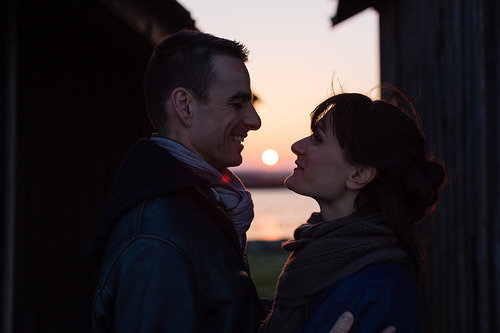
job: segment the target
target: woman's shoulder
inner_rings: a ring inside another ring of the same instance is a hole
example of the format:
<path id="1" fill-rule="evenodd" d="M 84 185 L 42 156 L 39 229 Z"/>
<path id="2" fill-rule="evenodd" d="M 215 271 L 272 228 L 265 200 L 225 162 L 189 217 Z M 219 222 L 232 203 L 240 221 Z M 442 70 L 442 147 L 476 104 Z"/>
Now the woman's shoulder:
<path id="1" fill-rule="evenodd" d="M 407 263 L 392 261 L 387 261 L 378 263 L 370 264 L 357 272 L 347 277 L 337 281 L 332 284 L 319 295 L 312 303 L 322 303 L 324 299 L 332 296 L 333 293 L 338 295 L 342 293 L 351 294 L 354 292 L 366 291 L 370 291 L 370 294 L 380 294 L 379 297 L 386 298 L 392 295 L 400 295 L 403 290 L 416 293 L 416 284 L 410 267 Z"/>
<path id="2" fill-rule="evenodd" d="M 362 332 L 379 331 L 379 327 L 383 328 L 390 325 L 394 325 L 406 332 L 419 332 L 420 328 L 419 322 L 416 286 L 410 266 L 405 263 L 388 261 L 369 265 L 348 277 L 335 282 L 318 295 L 309 306 L 309 318 L 302 332 L 321 332 L 324 328 L 331 327 L 335 319 L 345 310 L 352 312 L 356 319 L 352 332 Z"/>
<path id="3" fill-rule="evenodd" d="M 351 276 L 339 281 L 339 285 L 346 284 L 350 284 L 363 285 L 377 289 L 377 288 L 394 290 L 402 288 L 403 289 L 408 289 L 415 290 L 416 283 L 410 264 L 408 263 L 396 261 L 386 261 L 384 262 L 370 264 L 352 275 Z"/>

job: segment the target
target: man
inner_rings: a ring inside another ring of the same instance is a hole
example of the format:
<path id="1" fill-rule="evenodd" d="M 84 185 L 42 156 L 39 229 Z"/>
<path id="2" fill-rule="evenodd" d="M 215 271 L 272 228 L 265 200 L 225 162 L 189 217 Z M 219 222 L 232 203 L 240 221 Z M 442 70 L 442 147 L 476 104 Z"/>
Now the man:
<path id="1" fill-rule="evenodd" d="M 241 164 L 242 143 L 249 131 L 259 129 L 261 121 L 253 106 L 249 75 L 245 65 L 247 51 L 242 44 L 201 33 L 185 31 L 173 35 L 159 43 L 149 61 L 144 80 L 145 101 L 149 116 L 157 132 L 152 138 L 139 140 L 132 148 L 123 162 L 112 189 L 100 228 L 93 237 L 90 248 L 100 272 L 100 279 L 93 303 L 93 332 L 255 332 L 266 313 L 261 304 L 250 276 L 245 255 L 246 233 L 253 218 L 253 205 L 249 194 L 236 176 L 226 168 Z"/>
<path id="2" fill-rule="evenodd" d="M 253 206 L 250 196 L 241 183 L 227 168 L 241 164 L 242 142 L 250 130 L 257 130 L 262 123 L 253 106 L 249 75 L 244 63 L 247 59 L 247 52 L 243 45 L 202 33 L 183 31 L 164 40 L 156 48 L 149 62 L 144 79 L 145 100 L 149 116 L 158 133 L 150 139 L 137 142 L 131 149 L 123 163 L 115 181 L 103 218 L 101 227 L 93 238 L 90 248 L 100 269 L 100 282 L 95 296 L 93 312 L 94 332 L 251 332 L 256 330 L 263 314 L 244 256 L 245 234 L 253 217 Z"/>

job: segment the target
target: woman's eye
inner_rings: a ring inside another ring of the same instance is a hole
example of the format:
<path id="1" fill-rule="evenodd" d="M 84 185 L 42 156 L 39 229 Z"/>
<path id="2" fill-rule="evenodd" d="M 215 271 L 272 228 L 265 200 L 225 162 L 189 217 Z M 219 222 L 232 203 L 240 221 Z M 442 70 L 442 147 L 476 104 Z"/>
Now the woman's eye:
<path id="1" fill-rule="evenodd" d="M 311 136 L 313 140 L 313 141 L 317 142 L 321 142 L 321 138 L 320 135 L 319 135 L 315 133 L 314 132 Z"/>

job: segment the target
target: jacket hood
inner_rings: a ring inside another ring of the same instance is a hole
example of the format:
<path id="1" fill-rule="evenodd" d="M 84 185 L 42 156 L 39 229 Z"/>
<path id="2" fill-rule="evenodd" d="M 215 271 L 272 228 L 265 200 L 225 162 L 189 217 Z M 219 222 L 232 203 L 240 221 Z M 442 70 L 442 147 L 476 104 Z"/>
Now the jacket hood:
<path id="1" fill-rule="evenodd" d="M 99 268 L 103 253 L 109 237 L 119 220 L 128 212 L 142 202 L 179 190 L 198 186 L 203 187 L 209 187 L 210 183 L 193 172 L 183 163 L 179 161 L 167 151 L 148 139 L 141 139 L 131 148 L 121 165 L 119 172 L 115 180 L 102 217 L 100 227 L 94 235 L 89 246 L 89 252 L 94 258 Z"/>

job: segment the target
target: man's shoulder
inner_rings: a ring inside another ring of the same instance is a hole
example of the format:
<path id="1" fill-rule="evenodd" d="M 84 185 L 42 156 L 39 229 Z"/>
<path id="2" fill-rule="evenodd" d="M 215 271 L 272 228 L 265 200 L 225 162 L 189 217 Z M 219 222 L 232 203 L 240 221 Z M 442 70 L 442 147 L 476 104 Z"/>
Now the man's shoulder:
<path id="1" fill-rule="evenodd" d="M 196 191 L 191 192 L 185 191 L 176 194 L 172 193 L 162 196 L 151 198 L 141 202 L 128 212 L 119 220 L 109 238 L 105 254 L 106 258 L 117 258 L 123 251 L 134 243 L 147 239 L 151 246 L 159 246 L 174 247 L 189 253 L 203 248 L 202 239 L 206 242 L 212 237 L 217 237 L 218 231 L 213 227 L 214 223 L 210 222 L 216 217 L 208 211 L 199 202 L 204 198 L 196 196 Z M 200 237 L 201 233 L 205 237 Z"/>
<path id="2" fill-rule="evenodd" d="M 143 200 L 123 216 L 117 224 L 116 229 L 124 228 L 130 235 L 136 237 L 142 234 L 152 234 L 170 236 L 188 231 L 186 224 L 193 228 L 200 224 L 206 224 L 208 219 L 215 219 L 215 208 L 206 198 L 199 194 L 195 188 L 191 188 L 172 192 Z"/>
<path id="3" fill-rule="evenodd" d="M 173 228 L 176 230 L 180 228 L 179 232 L 189 231 L 185 225 L 189 225 L 191 229 L 202 225 L 206 225 L 208 220 L 217 218 L 215 205 L 207 198 L 202 195 L 194 188 L 190 188 L 177 191 L 146 200 L 143 204 L 141 208 L 140 222 L 141 232 L 149 232 L 154 231 L 163 233 L 166 232 L 171 233 Z"/>

